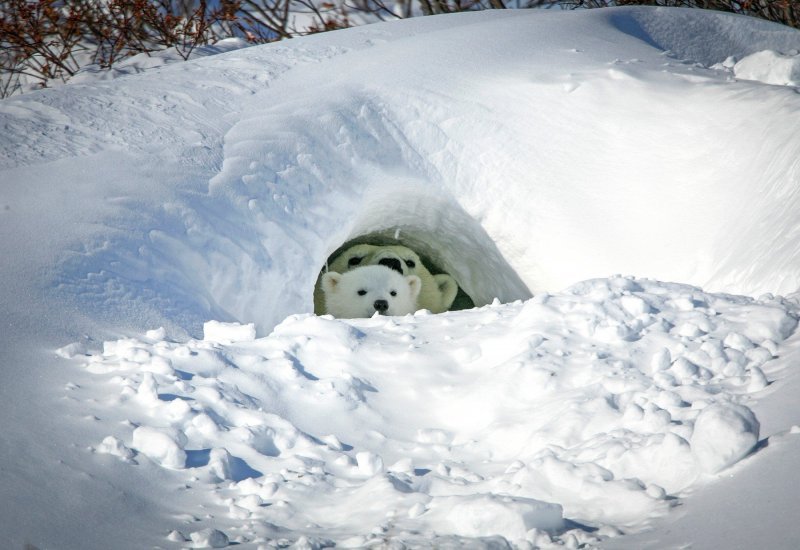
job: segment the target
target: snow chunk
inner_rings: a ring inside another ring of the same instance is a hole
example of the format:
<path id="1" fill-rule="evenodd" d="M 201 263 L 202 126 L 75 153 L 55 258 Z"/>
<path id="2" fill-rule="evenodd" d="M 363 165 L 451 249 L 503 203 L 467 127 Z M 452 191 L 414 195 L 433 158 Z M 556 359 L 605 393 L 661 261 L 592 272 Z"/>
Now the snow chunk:
<path id="1" fill-rule="evenodd" d="M 81 342 L 74 342 L 62 347 L 55 350 L 55 353 L 62 358 L 69 359 L 79 355 L 87 355 L 87 350 L 85 344 Z"/>
<path id="2" fill-rule="evenodd" d="M 359 472 L 368 477 L 376 475 L 384 471 L 384 463 L 380 457 L 372 453 L 364 451 L 366 452 L 360 452 L 356 454 L 356 459 Z"/>
<path id="3" fill-rule="evenodd" d="M 453 534 L 466 537 L 485 537 L 499 535 L 509 540 L 524 539 L 528 531 L 534 528 L 549 531 L 559 530 L 564 526 L 561 506 L 527 498 L 500 496 L 492 494 L 476 494 L 465 496 L 453 496 L 437 497 L 432 500 L 427 515 L 429 519 L 438 521 L 439 529 L 446 530 Z"/>
<path id="4" fill-rule="evenodd" d="M 137 398 L 143 403 L 151 407 L 159 406 L 160 402 L 158 395 L 158 385 L 153 374 L 149 372 L 145 372 L 142 381 L 137 390 Z"/>
<path id="5" fill-rule="evenodd" d="M 754 344 L 745 336 L 735 332 L 732 332 L 727 335 L 723 341 L 725 346 L 739 351 L 744 352 L 754 347 Z"/>
<path id="6" fill-rule="evenodd" d="M 760 425 L 752 411 L 745 406 L 728 403 L 717 403 L 709 406 L 702 410 L 695 423 L 694 431 L 691 438 L 691 444 L 692 450 L 702 470 L 708 473 L 716 473 L 734 464 L 748 454 L 758 442 Z"/>
<path id="7" fill-rule="evenodd" d="M 165 428 L 156 428 L 145 426 L 140 426 L 134 430 L 132 447 L 164 467 L 174 469 L 184 469 L 186 462 L 186 453 L 184 449 L 186 439 L 183 433 L 178 430 Z"/>
<path id="8" fill-rule="evenodd" d="M 186 542 L 187 540 L 185 536 L 179 531 L 175 530 L 173 530 L 168 534 L 166 538 L 171 541 L 174 542 Z"/>
<path id="9" fill-rule="evenodd" d="M 736 77 L 741 79 L 759 81 L 766 84 L 796 86 L 800 85 L 800 55 L 784 55 L 771 50 L 763 50 L 744 57 L 733 66 L 733 71 Z"/>
<path id="10" fill-rule="evenodd" d="M 228 480 L 233 479 L 231 464 L 231 456 L 227 449 L 221 448 L 215 448 L 210 451 L 208 466 L 210 472 L 220 480 Z"/>
<path id="11" fill-rule="evenodd" d="M 669 349 L 665 348 L 660 348 L 651 358 L 651 371 L 655 373 L 669 369 L 672 361 Z"/>
<path id="12" fill-rule="evenodd" d="M 229 544 L 229 540 L 226 534 L 216 529 L 209 528 L 195 532 L 190 535 L 192 542 L 192 548 L 226 548 Z"/>
<path id="13" fill-rule="evenodd" d="M 219 342 L 247 342 L 255 340 L 256 334 L 255 325 L 252 323 L 245 324 L 235 323 L 226 323 L 212 320 L 204 323 L 203 327 L 204 341 Z"/>
<path id="14" fill-rule="evenodd" d="M 623 309 L 632 316 L 637 317 L 646 314 L 650 312 L 650 307 L 644 300 L 637 296 L 629 295 L 625 295 L 620 298 L 620 303 Z"/>
<path id="15" fill-rule="evenodd" d="M 750 379 L 748 385 L 748 392 L 753 393 L 760 391 L 767 387 L 769 384 L 768 380 L 762 369 L 757 366 L 753 366 L 750 370 Z"/>
<path id="16" fill-rule="evenodd" d="M 145 336 L 149 339 L 160 341 L 166 339 L 166 329 L 163 327 L 159 327 L 158 329 L 154 329 L 146 331 Z"/>
<path id="17" fill-rule="evenodd" d="M 119 439 L 113 436 L 109 436 L 104 438 L 101 444 L 96 448 L 96 452 L 104 454 L 110 454 L 118 457 L 124 461 L 129 461 L 133 458 L 135 453 L 129 448 Z"/>
<path id="18" fill-rule="evenodd" d="M 652 436 L 646 439 L 641 447 L 632 449 L 618 458 L 618 462 L 615 466 L 622 476 L 630 478 L 647 479 L 651 482 L 646 491 L 649 496 L 656 499 L 663 499 L 665 491 L 673 494 L 691 485 L 699 473 L 688 442 L 682 438 L 672 433 L 668 433 L 663 436 Z"/>

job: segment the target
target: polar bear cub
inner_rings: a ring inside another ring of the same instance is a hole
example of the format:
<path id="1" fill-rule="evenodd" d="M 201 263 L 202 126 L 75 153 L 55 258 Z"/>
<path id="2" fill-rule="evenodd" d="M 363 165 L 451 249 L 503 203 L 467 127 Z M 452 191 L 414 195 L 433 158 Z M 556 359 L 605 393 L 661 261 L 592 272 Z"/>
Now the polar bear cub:
<path id="1" fill-rule="evenodd" d="M 405 276 L 383 265 L 370 265 L 351 270 L 345 273 L 331 272 L 325 273 L 321 279 L 321 285 L 324 292 L 326 313 L 338 318 L 347 318 L 370 317 L 376 313 L 383 315 L 403 315 L 417 311 L 417 301 L 421 288 L 421 279 L 415 275 Z"/>
<path id="2" fill-rule="evenodd" d="M 415 251 L 401 245 L 388 245 L 382 246 L 366 244 L 359 244 L 350 247 L 336 256 L 328 266 L 329 271 L 344 273 L 369 265 L 382 265 L 394 270 L 402 275 L 417 275 L 421 281 L 421 287 L 418 298 L 418 309 L 427 309 L 434 313 L 449 311 L 458 292 L 458 285 L 453 277 L 448 274 L 431 274 Z M 315 286 L 314 297 L 315 314 L 325 314 L 324 293 L 321 287 L 321 274 Z"/>

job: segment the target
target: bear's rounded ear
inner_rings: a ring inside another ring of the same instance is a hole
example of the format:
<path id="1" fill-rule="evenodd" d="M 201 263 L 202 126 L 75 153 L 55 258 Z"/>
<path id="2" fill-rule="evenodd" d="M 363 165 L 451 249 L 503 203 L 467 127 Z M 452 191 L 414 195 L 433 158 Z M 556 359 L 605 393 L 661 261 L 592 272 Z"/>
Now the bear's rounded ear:
<path id="1" fill-rule="evenodd" d="M 410 275 L 405 277 L 408 283 L 412 298 L 416 299 L 420 292 L 422 283 L 420 278 L 415 275 Z"/>
<path id="2" fill-rule="evenodd" d="M 321 281 L 321 285 L 325 293 L 334 293 L 342 278 L 342 275 L 339 273 L 331 271 L 323 274 Z"/>
<path id="3" fill-rule="evenodd" d="M 448 311 L 456 297 L 458 290 L 458 285 L 453 277 L 448 274 L 438 274 L 434 276 L 434 280 L 441 294 L 441 305 L 444 311 Z"/>

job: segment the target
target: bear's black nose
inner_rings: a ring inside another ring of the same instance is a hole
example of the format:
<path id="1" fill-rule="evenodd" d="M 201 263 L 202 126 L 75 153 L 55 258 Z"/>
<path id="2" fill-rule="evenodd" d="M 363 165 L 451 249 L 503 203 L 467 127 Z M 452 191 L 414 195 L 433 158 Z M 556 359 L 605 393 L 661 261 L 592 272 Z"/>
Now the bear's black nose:
<path id="1" fill-rule="evenodd" d="M 404 274 L 402 269 L 402 265 L 399 259 L 393 258 L 382 258 L 378 263 L 398 272 Z"/>
<path id="2" fill-rule="evenodd" d="M 388 309 L 389 305 L 387 300 L 381 299 L 379 299 L 375 301 L 373 305 L 375 310 L 380 314 L 384 314 Z"/>

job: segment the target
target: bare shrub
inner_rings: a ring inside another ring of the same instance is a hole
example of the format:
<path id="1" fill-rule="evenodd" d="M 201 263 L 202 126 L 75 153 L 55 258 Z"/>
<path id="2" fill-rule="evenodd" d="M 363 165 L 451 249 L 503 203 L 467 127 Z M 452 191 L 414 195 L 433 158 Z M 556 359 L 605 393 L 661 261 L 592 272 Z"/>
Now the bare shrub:
<path id="1" fill-rule="evenodd" d="M 93 64 L 106 69 L 123 59 L 141 53 L 147 54 L 173 47 L 183 59 L 187 59 L 195 48 L 235 34 L 238 1 L 223 0 L 210 10 L 205 0 L 73 0 L 65 2 L 60 0 L 0 0 L 0 95 L 7 96 L 21 89 L 26 82 L 31 87 L 45 87 L 50 81 L 65 81 L 84 66 Z"/>
<path id="2" fill-rule="evenodd" d="M 677 6 L 711 9 L 758 17 L 800 28 L 800 0 L 213 0 L 209 3 L 205 0 L 0 0 L 0 98 L 26 89 L 47 86 L 52 82 L 65 81 L 88 64 L 107 69 L 127 57 L 173 48 L 184 60 L 199 46 L 212 44 L 223 38 L 238 37 L 255 44 L 378 21 L 427 15 L 487 9 L 549 7 L 568 9 L 631 5 Z"/>

